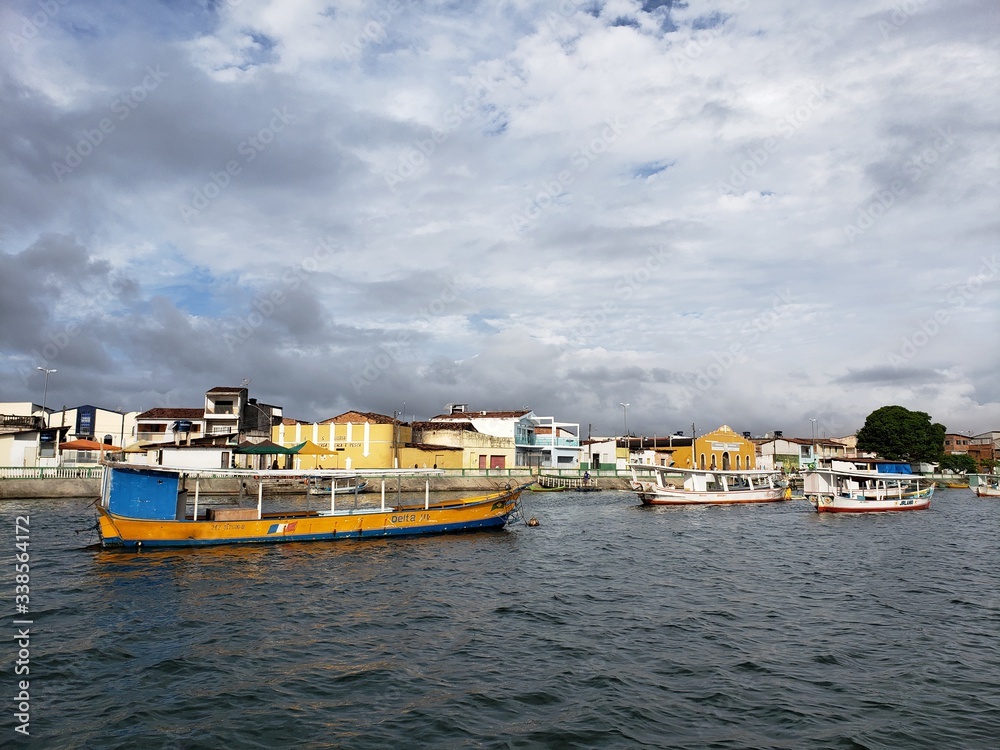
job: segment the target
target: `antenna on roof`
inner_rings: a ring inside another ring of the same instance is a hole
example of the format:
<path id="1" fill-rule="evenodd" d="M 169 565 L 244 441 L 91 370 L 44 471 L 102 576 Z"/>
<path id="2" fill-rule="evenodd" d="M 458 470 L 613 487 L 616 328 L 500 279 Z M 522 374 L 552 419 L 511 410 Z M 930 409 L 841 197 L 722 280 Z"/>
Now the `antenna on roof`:
<path id="1" fill-rule="evenodd" d="M 242 380 L 240 386 L 243 387 L 248 387 L 251 381 L 251 378 L 247 377 Z"/>

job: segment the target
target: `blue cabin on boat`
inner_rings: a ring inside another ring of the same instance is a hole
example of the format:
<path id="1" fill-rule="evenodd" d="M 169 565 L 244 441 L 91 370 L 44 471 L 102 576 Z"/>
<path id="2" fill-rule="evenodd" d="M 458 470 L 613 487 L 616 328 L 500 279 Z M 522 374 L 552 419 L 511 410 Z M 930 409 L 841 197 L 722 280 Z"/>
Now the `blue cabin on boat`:
<path id="1" fill-rule="evenodd" d="M 105 481 L 111 483 L 105 495 L 107 499 L 107 509 L 111 512 L 126 517 L 153 520 L 176 520 L 185 518 L 187 501 L 185 489 L 180 489 L 179 473 L 162 471 L 150 472 L 139 469 L 111 468 Z"/>

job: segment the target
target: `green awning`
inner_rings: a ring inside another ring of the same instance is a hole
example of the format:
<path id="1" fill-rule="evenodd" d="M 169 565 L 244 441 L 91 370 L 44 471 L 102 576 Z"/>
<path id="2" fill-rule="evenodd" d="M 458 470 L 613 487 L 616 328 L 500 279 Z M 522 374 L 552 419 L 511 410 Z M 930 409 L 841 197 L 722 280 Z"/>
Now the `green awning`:
<path id="1" fill-rule="evenodd" d="M 283 447 L 268 440 L 258 443 L 252 443 L 246 442 L 242 443 L 233 451 L 238 454 L 263 455 L 287 455 L 296 453 L 296 447 Z"/>

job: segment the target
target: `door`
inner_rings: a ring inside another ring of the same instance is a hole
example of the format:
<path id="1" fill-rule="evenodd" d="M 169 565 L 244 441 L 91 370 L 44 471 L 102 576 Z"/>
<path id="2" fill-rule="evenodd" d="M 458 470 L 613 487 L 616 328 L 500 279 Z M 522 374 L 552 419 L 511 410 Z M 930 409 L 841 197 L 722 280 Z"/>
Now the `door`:
<path id="1" fill-rule="evenodd" d="M 505 469 L 505 456 L 501 455 L 494 455 L 490 457 L 490 469 Z"/>
<path id="2" fill-rule="evenodd" d="M 479 469 L 487 469 L 489 465 L 488 462 L 488 456 L 484 455 L 479 455 Z"/>

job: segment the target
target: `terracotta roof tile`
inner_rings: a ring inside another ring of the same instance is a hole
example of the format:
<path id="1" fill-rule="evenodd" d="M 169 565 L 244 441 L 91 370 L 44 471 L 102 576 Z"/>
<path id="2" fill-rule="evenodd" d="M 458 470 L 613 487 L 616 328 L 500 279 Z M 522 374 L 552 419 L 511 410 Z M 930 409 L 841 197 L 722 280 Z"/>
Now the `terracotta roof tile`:
<path id="1" fill-rule="evenodd" d="M 148 410 L 136 416 L 136 420 L 145 419 L 204 419 L 204 408 L 178 408 L 162 407 Z"/>

